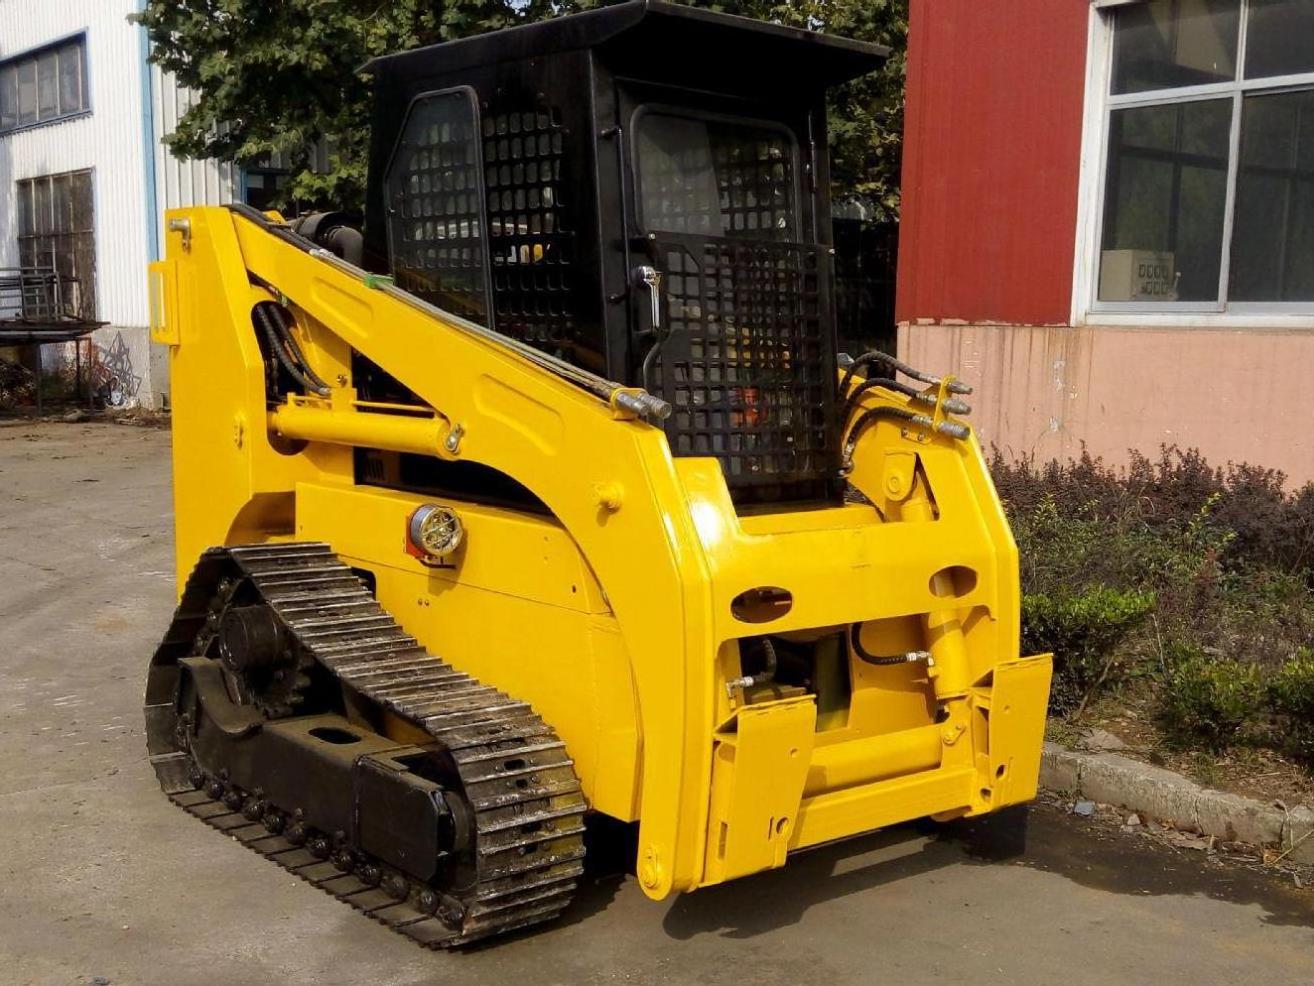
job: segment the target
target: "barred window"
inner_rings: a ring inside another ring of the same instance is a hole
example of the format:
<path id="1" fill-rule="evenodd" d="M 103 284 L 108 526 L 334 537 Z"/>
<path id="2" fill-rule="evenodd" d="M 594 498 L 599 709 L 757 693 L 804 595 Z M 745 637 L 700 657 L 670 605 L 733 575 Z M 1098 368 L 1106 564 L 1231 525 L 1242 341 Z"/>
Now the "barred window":
<path id="1" fill-rule="evenodd" d="M 482 213 L 482 167 L 480 159 L 480 130 L 472 90 L 457 88 L 420 96 L 411 107 L 386 177 L 389 212 L 389 235 L 393 272 L 399 286 L 445 310 L 483 324 L 488 324 L 488 269 Z"/>
<path id="2" fill-rule="evenodd" d="M 20 267 L 55 271 L 74 285 L 72 297 L 68 299 L 77 315 L 83 319 L 94 320 L 96 315 L 94 207 L 91 170 L 85 170 L 22 180 L 16 183 L 17 211 L 17 235 Z"/>

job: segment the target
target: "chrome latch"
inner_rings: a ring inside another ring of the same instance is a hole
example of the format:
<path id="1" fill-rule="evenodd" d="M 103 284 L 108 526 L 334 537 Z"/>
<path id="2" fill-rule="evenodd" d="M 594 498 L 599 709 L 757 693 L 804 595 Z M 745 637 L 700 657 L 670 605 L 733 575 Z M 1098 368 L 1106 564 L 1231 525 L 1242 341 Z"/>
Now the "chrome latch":
<path id="1" fill-rule="evenodd" d="M 660 293 L 663 274 L 652 265 L 642 265 L 635 268 L 633 272 L 633 278 L 636 286 L 642 286 L 648 288 L 651 309 L 652 330 L 660 335 L 661 323 L 661 306 Z"/>

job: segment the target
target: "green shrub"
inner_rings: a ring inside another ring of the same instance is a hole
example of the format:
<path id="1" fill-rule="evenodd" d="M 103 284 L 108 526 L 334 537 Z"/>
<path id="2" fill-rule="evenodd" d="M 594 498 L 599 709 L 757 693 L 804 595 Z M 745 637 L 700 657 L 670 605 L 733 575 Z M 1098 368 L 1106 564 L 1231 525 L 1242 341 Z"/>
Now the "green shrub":
<path id="1" fill-rule="evenodd" d="M 1257 665 L 1228 658 L 1211 658 L 1187 645 L 1178 644 L 1170 648 L 1174 658 L 1166 676 L 1160 707 L 1161 722 L 1169 739 L 1181 746 L 1202 745 L 1214 751 L 1224 750 L 1235 740 L 1242 729 L 1256 720 L 1262 708 L 1265 692 L 1261 670 Z"/>
<path id="2" fill-rule="evenodd" d="M 1261 566 L 1292 573 L 1314 586 L 1314 483 L 1290 489 L 1282 472 L 1244 463 L 1219 468 L 1209 464 L 1197 449 L 1161 446 L 1157 460 L 1132 451 L 1126 468 L 1114 468 L 1083 450 L 1079 459 L 1038 463 L 1033 459 L 1011 459 L 995 448 L 990 465 L 995 484 L 1015 523 L 1048 497 L 1064 516 L 1086 515 L 1112 526 L 1124 524 L 1134 517 L 1154 529 L 1185 527 L 1206 516 L 1208 526 L 1227 535 L 1219 561 L 1229 571 L 1248 566 Z"/>
<path id="3" fill-rule="evenodd" d="M 1124 639 L 1153 609 L 1156 597 L 1149 591 L 1124 591 L 1098 586 L 1084 591 L 1026 594 L 1022 601 L 1022 642 L 1025 653 L 1054 653 L 1055 672 L 1051 695 L 1051 710 L 1062 714 L 1078 707 L 1095 691 L 1109 681 L 1118 663 L 1117 648 Z"/>
<path id="4" fill-rule="evenodd" d="M 1303 651 L 1280 669 L 1269 685 L 1269 701 L 1272 709 L 1279 716 L 1283 734 L 1289 752 L 1308 763 L 1314 765 L 1314 652 Z"/>

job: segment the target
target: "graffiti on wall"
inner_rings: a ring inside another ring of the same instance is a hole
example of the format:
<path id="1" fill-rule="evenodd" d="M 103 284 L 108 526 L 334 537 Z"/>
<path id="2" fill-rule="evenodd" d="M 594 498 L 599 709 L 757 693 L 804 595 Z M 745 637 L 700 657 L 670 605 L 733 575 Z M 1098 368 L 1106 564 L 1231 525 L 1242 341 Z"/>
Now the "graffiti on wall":
<path id="1" fill-rule="evenodd" d="M 48 396 L 62 394 L 111 407 L 121 407 L 137 404 L 146 378 L 138 366 L 142 353 L 135 354 L 122 331 L 105 329 L 91 336 L 72 342 L 44 346 L 38 357 L 40 369 L 43 392 Z"/>
<path id="2" fill-rule="evenodd" d="M 136 372 L 132 356 L 121 331 L 116 331 L 108 346 L 102 346 L 94 339 L 89 342 L 92 353 L 90 378 L 94 394 L 102 399 L 106 405 L 116 407 L 136 403 L 143 383 L 143 376 Z"/>

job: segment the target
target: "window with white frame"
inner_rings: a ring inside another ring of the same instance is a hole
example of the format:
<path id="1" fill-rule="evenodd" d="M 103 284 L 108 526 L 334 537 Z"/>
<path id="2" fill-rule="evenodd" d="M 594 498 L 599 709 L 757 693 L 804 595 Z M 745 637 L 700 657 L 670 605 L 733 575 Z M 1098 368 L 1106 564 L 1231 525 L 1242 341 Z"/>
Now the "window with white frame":
<path id="1" fill-rule="evenodd" d="M 1103 122 L 1105 137 L 1093 310 L 1098 311 L 1164 311 L 1207 312 L 1288 311 L 1314 314 L 1314 0 L 1142 0 L 1109 7 L 1102 15 L 1111 41 Z"/>
<path id="2" fill-rule="evenodd" d="M 0 61 L 0 134 L 85 113 L 91 108 L 86 80 L 85 37 L 79 36 L 61 42 Z"/>

